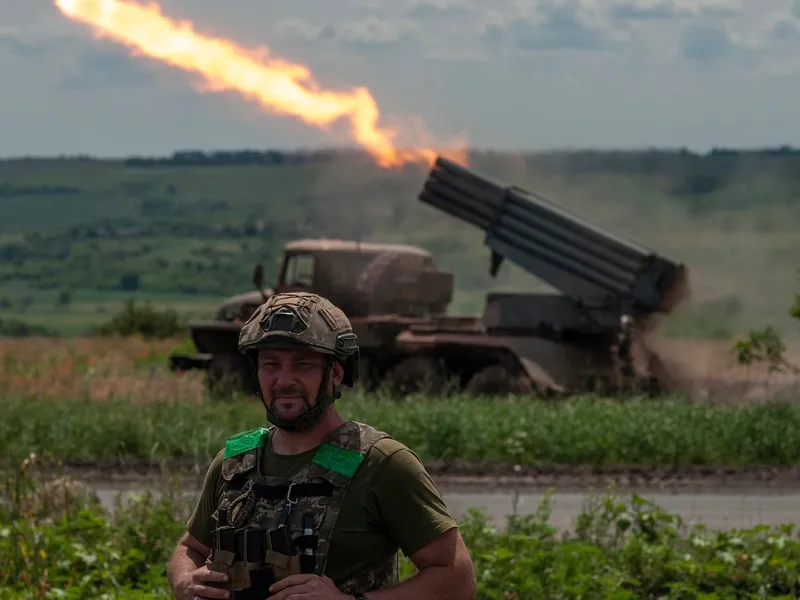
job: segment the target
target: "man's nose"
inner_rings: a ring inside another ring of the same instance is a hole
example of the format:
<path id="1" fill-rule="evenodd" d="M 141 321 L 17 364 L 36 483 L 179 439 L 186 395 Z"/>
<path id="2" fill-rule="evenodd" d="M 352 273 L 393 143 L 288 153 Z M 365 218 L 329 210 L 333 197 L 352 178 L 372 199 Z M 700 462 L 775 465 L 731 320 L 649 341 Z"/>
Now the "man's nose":
<path id="1" fill-rule="evenodd" d="M 285 382 L 297 382 L 296 372 L 291 364 L 286 364 L 281 366 L 273 373 L 278 383 Z"/>

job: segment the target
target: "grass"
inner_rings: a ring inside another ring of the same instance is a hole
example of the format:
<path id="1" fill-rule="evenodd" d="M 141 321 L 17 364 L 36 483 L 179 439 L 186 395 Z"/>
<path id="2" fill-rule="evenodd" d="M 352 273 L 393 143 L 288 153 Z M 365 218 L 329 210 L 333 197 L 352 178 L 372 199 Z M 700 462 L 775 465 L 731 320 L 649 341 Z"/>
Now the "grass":
<path id="1" fill-rule="evenodd" d="M 713 532 L 700 525 L 689 526 L 638 495 L 624 500 L 611 495 L 592 494 L 577 515 L 571 532 L 559 532 L 549 524 L 549 497 L 544 498 L 534 515 L 510 515 L 504 528 L 493 526 L 481 511 L 473 511 L 458 523 L 475 566 L 479 600 L 497 600 L 537 598 L 616 598 L 795 597 L 800 589 L 796 565 L 800 557 L 800 544 L 793 525 Z M 67 478 L 44 484 L 29 478 L 23 466 L 0 481 L 0 596 L 24 600 L 69 599 L 169 600 L 172 596 L 165 575 L 165 567 L 191 508 L 168 486 L 158 499 L 148 492 L 108 511 L 93 498 L 92 491 Z M 415 574 L 414 566 L 401 554 L 401 581 Z"/>
<path id="2" fill-rule="evenodd" d="M 398 403 L 385 397 L 348 391 L 338 406 L 344 416 L 367 422 L 388 432 L 417 451 L 424 460 L 494 461 L 513 464 L 550 463 L 574 465 L 777 465 L 800 464 L 800 407 L 789 403 L 716 404 L 688 402 L 680 397 L 655 400 L 607 400 L 591 397 L 548 403 L 535 398 L 499 399 L 457 397 L 439 398 L 412 397 Z M 24 456 L 31 452 L 48 453 L 63 459 L 149 459 L 175 457 L 207 462 L 222 448 L 226 436 L 267 423 L 260 403 L 244 398 L 219 403 L 208 400 L 201 373 L 171 374 L 166 368 L 168 354 L 184 343 L 176 340 L 146 341 L 135 337 L 67 340 L 27 339 L 0 344 L 0 383 L 3 418 L 0 422 L 0 456 Z"/>
<path id="3" fill-rule="evenodd" d="M 412 398 L 396 404 L 387 399 L 349 396 L 340 401 L 340 410 L 345 417 L 367 422 L 389 433 L 415 450 L 423 460 L 485 461 L 510 464 L 615 465 L 641 465 L 675 467 L 691 465 L 800 465 L 800 407 L 787 404 L 754 405 L 745 407 L 640 401 L 622 403 L 593 398 L 577 399 L 554 406 L 528 398 L 505 400 Z M 20 456 L 26 453 L 51 454 L 65 460 L 154 460 L 162 458 L 184 458 L 206 463 L 224 446 L 227 435 L 267 424 L 260 404 L 250 401 L 220 404 L 194 403 L 160 399 L 143 404 L 119 397 L 102 402 L 71 398 L 51 400 L 5 397 L 3 401 L 4 420 L 0 424 L 0 455 Z"/>

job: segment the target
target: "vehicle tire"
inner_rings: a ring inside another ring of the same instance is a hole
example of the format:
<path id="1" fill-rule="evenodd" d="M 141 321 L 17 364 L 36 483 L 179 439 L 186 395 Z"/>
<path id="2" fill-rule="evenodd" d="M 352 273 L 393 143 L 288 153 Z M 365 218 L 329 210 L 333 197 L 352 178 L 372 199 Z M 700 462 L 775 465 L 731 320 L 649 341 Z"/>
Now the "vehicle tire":
<path id="1" fill-rule="evenodd" d="M 216 400 L 231 400 L 235 393 L 253 395 L 257 394 L 257 380 L 246 358 L 233 355 L 221 354 L 213 356 L 207 369 L 206 385 L 209 395 Z"/>
<path id="2" fill-rule="evenodd" d="M 443 392 L 446 382 L 446 374 L 433 358 L 420 356 L 403 359 L 387 372 L 383 379 L 383 386 L 393 397 L 401 397 L 413 394 L 439 395 Z"/>
<path id="3" fill-rule="evenodd" d="M 526 374 L 514 374 L 502 365 L 496 364 L 481 368 L 471 377 L 465 388 L 465 392 L 470 395 L 481 396 L 498 396 L 530 394 L 538 391 L 536 387 Z"/>

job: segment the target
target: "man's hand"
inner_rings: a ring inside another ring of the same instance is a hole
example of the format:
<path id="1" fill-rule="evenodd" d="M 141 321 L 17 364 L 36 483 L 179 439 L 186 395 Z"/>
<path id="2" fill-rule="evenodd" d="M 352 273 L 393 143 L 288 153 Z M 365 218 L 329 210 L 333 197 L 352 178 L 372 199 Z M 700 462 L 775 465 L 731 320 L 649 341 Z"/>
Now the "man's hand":
<path id="1" fill-rule="evenodd" d="M 333 581 L 326 576 L 321 576 L 310 574 L 297 574 L 285 578 L 277 582 L 270 587 L 270 600 L 291 600 L 296 598 L 306 600 L 352 600 L 353 596 L 345 594 L 338 590 Z"/>
<path id="2" fill-rule="evenodd" d="M 210 570 L 206 564 L 201 567 L 188 573 L 177 583 L 175 591 L 175 597 L 179 600 L 213 600 L 220 599 L 222 600 L 230 598 L 230 591 L 203 585 L 210 582 L 225 582 L 229 580 L 229 576 L 224 573 Z"/>

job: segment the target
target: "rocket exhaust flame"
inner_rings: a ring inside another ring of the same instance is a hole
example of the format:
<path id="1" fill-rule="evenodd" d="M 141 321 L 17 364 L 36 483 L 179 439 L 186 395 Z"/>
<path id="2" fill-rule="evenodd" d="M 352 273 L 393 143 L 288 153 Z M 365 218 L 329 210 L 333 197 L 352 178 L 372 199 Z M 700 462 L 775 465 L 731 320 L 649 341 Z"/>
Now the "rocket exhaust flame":
<path id="1" fill-rule="evenodd" d="M 306 66 L 291 63 L 272 57 L 267 49 L 255 52 L 240 48 L 228 41 L 202 35 L 194 30 L 191 23 L 172 20 L 163 14 L 158 4 L 153 3 L 145 5 L 121 0 L 54 0 L 60 11 L 70 19 L 90 25 L 100 37 L 107 37 L 130 47 L 136 52 L 202 76 L 210 90 L 232 90 L 255 101 L 263 107 L 275 113 L 293 116 L 307 123 L 324 129 L 340 119 L 349 119 L 352 138 L 370 153 L 381 167 L 390 168 L 413 162 L 429 165 L 435 160 L 437 152 L 431 148 L 400 149 L 393 143 L 398 131 L 379 127 L 380 110 L 368 89 L 360 87 L 347 91 L 334 91 L 321 89 Z"/>

